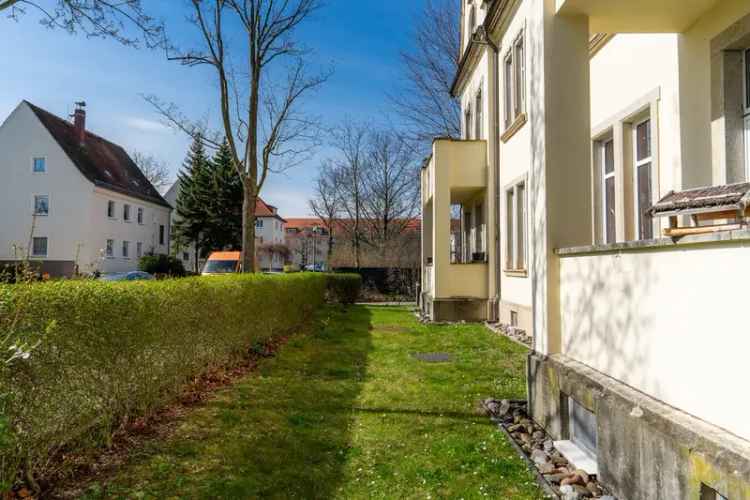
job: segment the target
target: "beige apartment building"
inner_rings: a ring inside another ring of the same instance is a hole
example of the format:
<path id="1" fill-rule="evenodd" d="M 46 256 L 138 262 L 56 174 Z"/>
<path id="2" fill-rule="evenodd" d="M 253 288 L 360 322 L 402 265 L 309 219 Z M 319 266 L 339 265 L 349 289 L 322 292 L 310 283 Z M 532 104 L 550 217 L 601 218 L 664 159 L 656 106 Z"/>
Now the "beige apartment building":
<path id="1" fill-rule="evenodd" d="M 422 168 L 423 239 L 421 308 L 433 320 L 490 320 L 524 329 L 535 338 L 528 362 L 530 412 L 557 439 L 588 457 L 600 479 L 619 498 L 750 499 L 750 414 L 746 362 L 750 349 L 743 284 L 750 282 L 750 232 L 747 227 L 750 183 L 750 0 L 462 0 L 462 57 L 453 90 L 463 109 L 463 138 L 435 138 L 432 155 Z"/>

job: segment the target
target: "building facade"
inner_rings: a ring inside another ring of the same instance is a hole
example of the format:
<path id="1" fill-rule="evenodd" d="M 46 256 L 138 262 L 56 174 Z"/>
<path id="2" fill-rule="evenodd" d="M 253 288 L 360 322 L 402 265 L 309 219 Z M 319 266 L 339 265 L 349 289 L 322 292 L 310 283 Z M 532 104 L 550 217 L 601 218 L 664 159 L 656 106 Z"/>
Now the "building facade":
<path id="1" fill-rule="evenodd" d="M 660 1 L 573 0 L 462 0 L 462 57 L 453 90 L 463 109 L 463 138 L 435 139 L 432 154 L 422 170 L 423 235 L 421 308 L 433 320 L 456 319 L 490 320 L 521 328 L 534 335 L 534 347 L 528 363 L 530 411 L 555 439 L 571 443 L 593 459 L 600 479 L 620 498 L 750 498 L 750 400 L 740 396 L 745 340 L 740 288 L 750 235 L 746 227 L 750 166 L 750 2 L 735 0 Z"/>
<path id="2" fill-rule="evenodd" d="M 70 276 L 77 272 L 87 274 L 131 271 L 137 269 L 139 257 L 147 253 L 169 253 L 170 206 L 157 192 L 122 148 L 86 130 L 84 110 L 80 107 L 75 113 L 73 124 L 25 101 L 14 110 L 0 127 L 0 170 L 3 178 L 0 195 L 0 262 L 14 262 L 28 258 L 52 276 Z"/>

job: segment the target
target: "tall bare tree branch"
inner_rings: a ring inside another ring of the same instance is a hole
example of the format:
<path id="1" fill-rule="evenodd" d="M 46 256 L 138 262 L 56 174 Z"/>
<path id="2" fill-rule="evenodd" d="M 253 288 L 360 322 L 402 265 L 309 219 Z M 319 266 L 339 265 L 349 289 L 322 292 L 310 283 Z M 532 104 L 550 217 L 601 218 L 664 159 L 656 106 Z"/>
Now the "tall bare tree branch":
<path id="1" fill-rule="evenodd" d="M 80 32 L 90 37 L 111 38 L 125 45 L 137 47 L 143 45 L 149 48 L 162 47 L 167 48 L 168 44 L 163 23 L 152 17 L 144 10 L 142 0 L 42 0 L 38 1 L 28 0 L 0 0 L 0 12 L 6 12 L 9 18 L 18 20 L 32 9 L 41 14 L 41 23 L 47 27 L 62 29 L 72 34 Z"/>

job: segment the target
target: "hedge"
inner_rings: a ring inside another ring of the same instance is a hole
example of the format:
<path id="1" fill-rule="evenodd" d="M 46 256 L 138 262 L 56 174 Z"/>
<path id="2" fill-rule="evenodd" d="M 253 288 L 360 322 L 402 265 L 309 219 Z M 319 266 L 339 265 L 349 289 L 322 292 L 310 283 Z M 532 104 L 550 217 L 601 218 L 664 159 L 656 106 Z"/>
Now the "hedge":
<path id="1" fill-rule="evenodd" d="M 354 304 L 360 297 L 362 286 L 362 277 L 358 274 L 349 273 L 345 274 L 328 274 L 328 300 L 332 302 L 343 304 Z"/>
<path id="2" fill-rule="evenodd" d="M 142 282 L 55 282 L 20 286 L 0 285 L 0 345 L 5 331 L 14 330 L 15 338 L 34 343 L 37 333 L 47 331 L 28 359 L 18 359 L 7 366 L 0 357 L 0 415 L 0 492 L 14 482 L 20 470 L 38 477 L 50 474 L 48 458 L 61 450 L 84 450 L 108 443 L 114 431 L 126 420 L 150 413 L 175 399 L 188 381 L 214 367 L 230 365 L 246 355 L 250 347 L 273 336 L 294 331 L 306 323 L 323 302 L 328 281 L 323 275 L 300 274 L 284 276 L 249 275 Z M 10 423 L 10 436 L 2 434 L 4 423 Z"/>

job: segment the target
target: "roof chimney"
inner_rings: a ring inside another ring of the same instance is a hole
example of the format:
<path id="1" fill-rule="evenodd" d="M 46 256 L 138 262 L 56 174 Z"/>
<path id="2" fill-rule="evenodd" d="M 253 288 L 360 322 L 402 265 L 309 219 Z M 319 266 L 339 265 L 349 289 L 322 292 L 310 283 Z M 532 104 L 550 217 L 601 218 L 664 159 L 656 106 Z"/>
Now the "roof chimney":
<path id="1" fill-rule="evenodd" d="M 86 103 L 83 101 L 75 103 L 76 107 L 73 117 L 74 119 L 74 125 L 75 137 L 77 141 L 81 146 L 85 146 L 86 130 L 86 110 L 85 112 Z"/>

